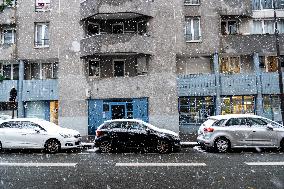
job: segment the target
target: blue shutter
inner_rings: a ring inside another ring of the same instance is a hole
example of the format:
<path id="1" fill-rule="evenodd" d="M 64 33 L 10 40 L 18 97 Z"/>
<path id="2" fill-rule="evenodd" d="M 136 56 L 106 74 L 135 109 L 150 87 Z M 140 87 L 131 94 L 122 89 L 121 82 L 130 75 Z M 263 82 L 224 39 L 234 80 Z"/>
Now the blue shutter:
<path id="1" fill-rule="evenodd" d="M 103 123 L 102 115 L 103 109 L 103 100 L 89 100 L 88 103 L 88 134 L 91 135 L 95 135 L 95 132 L 99 125 Z"/>
<path id="2" fill-rule="evenodd" d="M 137 99 L 133 99 L 133 118 L 137 119 L 141 119 L 146 122 L 150 121 L 149 120 L 148 115 L 148 98 L 141 98 Z"/>

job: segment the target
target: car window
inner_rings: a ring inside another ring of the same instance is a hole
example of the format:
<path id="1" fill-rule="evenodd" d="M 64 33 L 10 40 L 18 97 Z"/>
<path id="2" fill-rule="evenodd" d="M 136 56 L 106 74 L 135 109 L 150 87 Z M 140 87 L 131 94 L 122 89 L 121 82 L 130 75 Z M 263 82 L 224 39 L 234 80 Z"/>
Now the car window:
<path id="1" fill-rule="evenodd" d="M 21 123 L 22 129 L 39 129 L 43 130 L 40 126 L 32 122 L 26 121 L 22 122 Z"/>
<path id="2" fill-rule="evenodd" d="M 109 124 L 109 128 L 114 129 L 126 129 L 127 128 L 126 125 L 127 127 L 127 122 L 123 122 L 119 121 L 117 122 L 113 122 Z"/>
<path id="3" fill-rule="evenodd" d="M 1 124 L 0 127 L 1 128 L 11 128 L 12 127 L 10 122 L 5 122 Z"/>
<path id="4" fill-rule="evenodd" d="M 259 126 L 260 127 L 267 126 L 267 122 L 262 119 L 258 118 L 248 118 L 248 122 L 249 122 L 251 126 Z"/>
<path id="5" fill-rule="evenodd" d="M 21 122 L 19 121 L 13 121 L 15 122 L 10 122 L 10 127 L 12 128 L 16 128 L 21 129 L 22 127 Z"/>
<path id="6" fill-rule="evenodd" d="M 137 122 L 128 122 L 128 128 L 132 130 L 144 130 L 147 128 L 145 127 L 139 123 Z"/>
<path id="7" fill-rule="evenodd" d="M 246 125 L 246 118 L 232 118 L 228 120 L 225 125 L 228 126 L 233 126 L 242 125 Z"/>
<path id="8" fill-rule="evenodd" d="M 220 119 L 222 120 L 218 120 L 213 123 L 212 126 L 222 126 L 225 120 L 226 119 Z"/>

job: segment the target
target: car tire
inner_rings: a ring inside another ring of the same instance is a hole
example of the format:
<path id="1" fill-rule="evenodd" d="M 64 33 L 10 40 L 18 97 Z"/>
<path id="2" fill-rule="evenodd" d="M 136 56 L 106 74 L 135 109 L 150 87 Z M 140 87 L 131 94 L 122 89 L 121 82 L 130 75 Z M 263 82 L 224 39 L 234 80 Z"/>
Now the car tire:
<path id="1" fill-rule="evenodd" d="M 45 150 L 47 153 L 51 153 L 52 154 L 56 153 L 60 151 L 61 146 L 59 141 L 55 139 L 50 139 L 46 141 L 45 146 Z"/>
<path id="2" fill-rule="evenodd" d="M 111 143 L 107 141 L 105 141 L 101 143 L 99 147 L 100 152 L 104 153 L 108 153 L 112 152 L 113 148 Z"/>
<path id="3" fill-rule="evenodd" d="M 224 153 L 229 151 L 230 149 L 230 141 L 226 138 L 223 137 L 216 139 L 214 143 L 214 147 L 215 151 L 219 152 L 220 153 Z"/>
<path id="4" fill-rule="evenodd" d="M 280 143 L 280 149 L 283 153 L 284 151 L 284 138 L 283 138 Z"/>
<path id="5" fill-rule="evenodd" d="M 162 140 L 159 140 L 157 144 L 157 148 L 156 148 L 158 152 L 162 154 L 169 153 L 171 149 L 171 145 L 166 141 Z"/>

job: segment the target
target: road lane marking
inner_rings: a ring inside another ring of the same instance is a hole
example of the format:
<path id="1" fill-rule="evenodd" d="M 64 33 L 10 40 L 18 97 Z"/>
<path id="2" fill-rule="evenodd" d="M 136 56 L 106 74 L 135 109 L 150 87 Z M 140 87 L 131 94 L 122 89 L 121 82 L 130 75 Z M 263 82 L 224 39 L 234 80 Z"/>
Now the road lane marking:
<path id="1" fill-rule="evenodd" d="M 245 162 L 245 164 L 255 166 L 269 166 L 267 165 L 271 166 L 275 166 L 284 165 L 284 162 Z"/>
<path id="2" fill-rule="evenodd" d="M 4 166 L 21 167 L 74 167 L 78 164 L 76 163 L 14 163 L 0 162 L 0 166 Z"/>
<path id="3" fill-rule="evenodd" d="M 165 166 L 169 167 L 169 166 L 173 167 L 190 166 L 206 166 L 206 164 L 204 163 L 116 163 L 115 167 L 116 166 L 123 167 L 161 167 Z"/>

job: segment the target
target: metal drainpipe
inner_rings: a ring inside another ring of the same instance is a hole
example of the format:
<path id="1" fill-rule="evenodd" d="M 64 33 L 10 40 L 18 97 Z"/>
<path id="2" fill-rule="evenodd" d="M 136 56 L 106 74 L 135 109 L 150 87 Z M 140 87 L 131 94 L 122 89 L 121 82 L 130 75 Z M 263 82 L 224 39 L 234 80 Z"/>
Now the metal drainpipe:
<path id="1" fill-rule="evenodd" d="M 284 123 L 284 102 L 283 85 L 283 76 L 281 67 L 280 56 L 279 38 L 278 23 L 277 23 L 276 6 L 276 0 L 273 0 L 274 12 L 274 18 L 275 28 L 274 32 L 275 40 L 276 54 L 277 52 L 276 58 L 278 67 L 279 85 L 280 93 L 279 95 L 280 99 L 280 103 L 282 119 L 282 123 Z"/>

